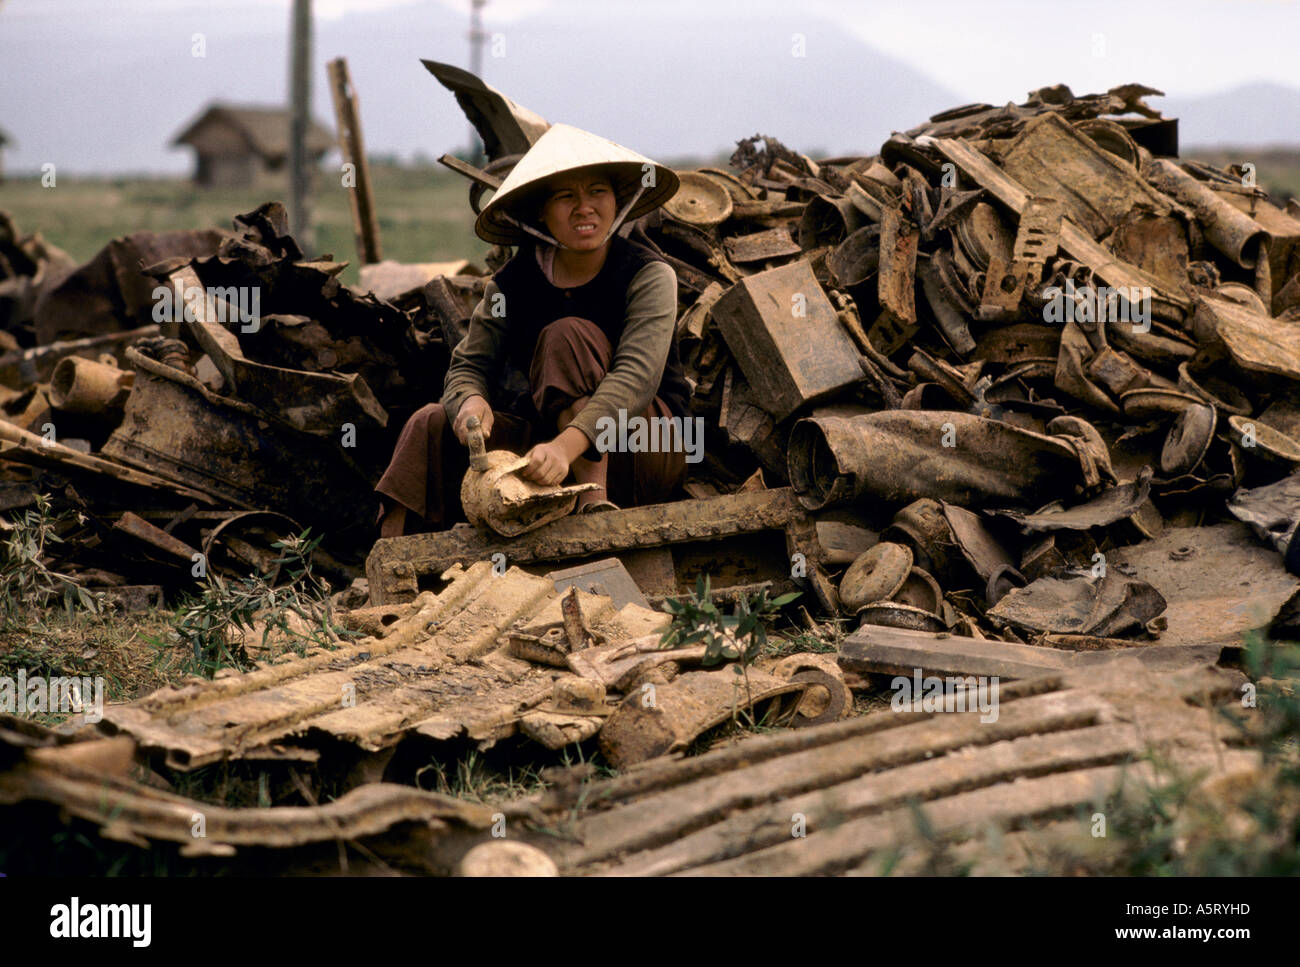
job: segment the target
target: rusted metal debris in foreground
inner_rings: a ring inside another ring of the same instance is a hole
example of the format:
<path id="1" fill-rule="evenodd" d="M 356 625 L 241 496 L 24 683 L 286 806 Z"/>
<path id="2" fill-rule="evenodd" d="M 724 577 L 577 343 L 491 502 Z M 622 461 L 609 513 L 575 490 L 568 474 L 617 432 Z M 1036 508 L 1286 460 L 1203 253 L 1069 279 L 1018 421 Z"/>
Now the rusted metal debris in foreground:
<path id="1" fill-rule="evenodd" d="M 1044 87 L 1019 105 L 957 107 L 890 139 L 872 156 L 814 160 L 766 136 L 739 141 L 731 168 L 687 171 L 673 201 L 625 229 L 673 265 L 679 282 L 677 335 L 706 435 L 680 501 L 557 520 L 512 537 L 472 527 L 373 542 L 373 486 L 409 413 L 433 398 L 486 279 L 511 253 L 495 248 L 485 264 L 368 265 L 358 290 L 341 284 L 332 257 L 305 259 L 276 203 L 237 217 L 231 230 L 127 235 L 82 267 L 0 219 L 0 509 L 21 509 L 47 491 L 81 511 L 60 566 L 90 585 L 161 585 L 149 600 L 193 586 L 186 562 L 201 553 L 230 576 L 265 562 L 271 542 L 309 525 L 326 535 L 319 559 L 363 639 L 111 707 L 98 729 L 58 736 L 6 721 L 0 802 L 57 805 L 131 843 L 178 842 L 190 802 L 129 781 L 116 763 L 138 758 L 175 771 L 241 761 L 287 771 L 305 783 L 303 808 L 222 812 L 209 853 L 280 847 L 303 852 L 353 838 L 405 868 L 582 872 L 871 872 L 873 856 L 905 828 L 904 798 L 925 800 L 936 829 L 1055 821 L 1126 777 L 1159 781 L 1132 764 L 1150 741 L 1184 764 L 1228 775 L 1257 765 L 1191 703 L 1230 696 L 1241 635 L 1286 608 L 1300 568 L 1300 208 L 1273 203 L 1246 173 L 1178 159 L 1177 123 L 1144 104 L 1150 89 L 1132 84 L 1093 96 Z M 851 626 L 836 656 L 805 654 L 738 674 L 702 664 L 701 649 L 658 650 L 665 615 L 648 607 L 687 590 L 706 572 L 724 602 L 755 592 L 801 590 L 803 608 Z M 504 810 L 522 832 L 494 845 L 491 814 L 382 779 L 402 775 L 406 758 L 505 744 L 550 751 L 593 742 L 624 774 L 600 784 L 567 773 L 548 794 Z M 483 132 L 489 164 L 450 166 L 470 178 L 473 208 L 547 123 L 465 73 L 428 64 Z M 853 695 L 912 672 L 943 677 L 997 676 L 1004 684 L 999 720 L 913 710 L 852 717 Z M 799 729 L 683 759 L 693 739 L 744 709 Z M 99 815 L 87 768 L 110 776 L 118 818 Z M 327 807 L 311 804 L 313 776 L 352 790 Z M 791 811 L 808 816 L 809 836 L 799 850 L 787 844 Z M 1028 828 L 1008 842 L 1011 868 L 1036 837 Z"/>
<path id="2" fill-rule="evenodd" d="M 216 858 L 233 870 L 348 870 L 475 875 L 646 875 L 875 874 L 918 834 L 912 802 L 921 802 L 931 829 L 985 873 L 1017 872 L 1051 846 L 1085 834 L 1075 815 L 1114 794 L 1143 796 L 1169 780 L 1143 757 L 1150 748 L 1182 771 L 1211 774 L 1217 783 L 1260 782 L 1259 753 L 1238 747 L 1242 738 L 1207 704 L 1234 700 L 1242 675 L 1208 666 L 1160 676 L 1128 658 L 1102 667 L 1057 673 L 1002 685 L 993 717 L 973 694 L 946 697 L 797 731 L 761 736 L 692 758 L 660 759 L 614 778 L 594 782 L 582 766 L 558 775 L 549 791 L 492 809 L 382 780 L 359 785 L 329 804 L 319 806 L 306 782 L 293 773 L 311 806 L 235 809 L 206 805 L 128 778 L 137 749 L 127 736 L 61 744 L 30 726 L 23 732 L 0 726 L 0 805 L 20 804 L 37 819 L 56 809 L 98 828 L 102 835 L 144 848 L 177 849 L 187 858 Z M 193 837 L 195 811 L 205 816 L 206 837 Z M 993 844 L 981 840 L 991 826 L 1008 830 Z"/>

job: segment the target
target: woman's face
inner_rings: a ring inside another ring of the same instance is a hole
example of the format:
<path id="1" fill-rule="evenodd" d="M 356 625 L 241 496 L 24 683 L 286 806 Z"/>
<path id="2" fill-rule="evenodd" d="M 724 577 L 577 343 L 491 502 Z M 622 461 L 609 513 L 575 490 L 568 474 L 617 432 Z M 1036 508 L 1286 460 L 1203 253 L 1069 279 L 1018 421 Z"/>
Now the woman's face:
<path id="1" fill-rule="evenodd" d="M 566 247 L 577 251 L 592 251 L 600 248 L 617 212 L 616 196 L 608 176 L 598 173 L 557 175 L 548 184 L 549 195 L 543 205 L 542 220 L 552 237 Z"/>

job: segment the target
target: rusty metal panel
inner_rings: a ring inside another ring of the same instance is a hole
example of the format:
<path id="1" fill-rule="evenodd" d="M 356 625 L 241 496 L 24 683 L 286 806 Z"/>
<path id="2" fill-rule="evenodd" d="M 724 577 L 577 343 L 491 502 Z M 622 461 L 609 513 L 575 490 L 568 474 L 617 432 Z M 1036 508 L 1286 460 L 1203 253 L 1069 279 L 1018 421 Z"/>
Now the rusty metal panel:
<path id="1" fill-rule="evenodd" d="M 424 59 L 420 62 L 443 86 L 454 94 L 457 102 L 482 138 L 488 155 L 492 160 L 525 153 L 550 127 L 550 123 L 534 112 L 516 103 L 474 74 L 454 65 Z"/>
<path id="2" fill-rule="evenodd" d="M 985 276 L 980 305 L 976 309 L 976 317 L 982 321 L 997 321 L 1016 318 L 1032 269 L 1028 262 L 1007 262 L 995 255 L 990 257 Z"/>
<path id="3" fill-rule="evenodd" d="M 376 783 L 355 788 L 331 802 L 301 807 L 233 808 L 196 800 L 150 787 L 130 777 L 134 744 L 124 736 L 42 748 L 0 728 L 0 746 L 7 751 L 23 744 L 35 747 L 19 748 L 19 762 L 0 776 L 0 804 L 45 802 L 65 816 L 74 816 L 99 826 L 102 837 L 145 848 L 162 843 L 176 844 L 185 858 L 256 856 L 261 849 L 309 851 L 315 846 L 367 839 L 378 851 L 447 875 L 452 868 L 440 868 L 427 844 L 431 840 L 464 838 L 463 850 L 490 830 L 494 809 L 403 785 Z M 194 815 L 204 817 L 204 836 L 194 836 Z M 275 872 L 284 872 L 287 855 L 278 855 Z M 375 838 L 396 834 L 381 845 Z M 412 836 L 412 829 L 424 830 L 425 834 Z M 347 872 L 346 860 L 340 860 L 342 872 Z"/>
<path id="4" fill-rule="evenodd" d="M 1014 262 L 1028 264 L 1030 269 L 1027 279 L 1027 284 L 1037 284 L 1041 278 L 1046 261 L 1055 256 L 1058 250 L 1063 206 L 1055 198 L 1030 198 L 1021 214 L 1013 249 Z"/>
<path id="5" fill-rule="evenodd" d="M 882 312 L 867 334 L 871 341 L 884 355 L 890 355 L 906 343 L 916 333 L 915 280 L 919 235 L 915 227 L 898 204 L 886 207 L 882 212 L 877 292 Z"/>
<path id="6" fill-rule="evenodd" d="M 1151 188 L 1131 165 L 1126 165 L 1077 131 L 1055 113 L 1048 113 L 1029 122 L 1013 142 L 1002 151 L 1002 165 L 1007 174 L 1036 195 L 1059 199 L 1071 219 L 1095 239 L 1110 231 L 1133 209 L 1141 207 L 1163 215 L 1172 210 L 1168 199 Z"/>
<path id="7" fill-rule="evenodd" d="M 1082 228 L 1071 221 L 1068 215 L 1062 220 L 1059 243 L 1061 250 L 1087 265 L 1097 279 L 1117 290 L 1148 287 L 1153 290 L 1153 314 L 1181 322 L 1192 310 L 1191 300 L 1179 290 L 1134 266 L 1119 261 Z M 1018 214 L 1025 210 L 1032 195 L 1014 178 L 992 163 L 990 159 L 972 145 L 960 139 L 936 139 L 929 143 L 945 158 L 978 184 L 986 188 L 1000 201 Z"/>
<path id="8" fill-rule="evenodd" d="M 127 400 L 124 420 L 103 447 L 104 455 L 184 484 L 235 508 L 278 510 L 318 526 L 327 525 L 332 534 L 369 526 L 370 483 L 358 467 L 346 459 L 334 440 L 301 433 L 241 400 L 217 395 L 191 375 L 150 359 L 132 347 L 126 353 L 136 372 L 135 386 Z M 303 463 L 324 469 L 323 473 L 303 475 Z"/>
<path id="9" fill-rule="evenodd" d="M 724 248 L 731 261 L 737 263 L 756 262 L 787 257 L 798 254 L 801 250 L 799 245 L 795 242 L 787 228 L 779 227 L 756 233 L 729 238 L 724 241 Z"/>
<path id="10" fill-rule="evenodd" d="M 1196 299 L 1195 329 L 1203 342 L 1213 340 L 1221 343 L 1238 366 L 1251 372 L 1274 375 L 1300 381 L 1300 334 L 1294 325 L 1285 325 L 1249 307 L 1220 298 L 1201 296 Z"/>
<path id="11" fill-rule="evenodd" d="M 622 562 L 615 558 L 609 558 L 586 565 L 552 571 L 545 575 L 554 582 L 557 591 L 562 591 L 569 587 L 578 587 L 585 591 L 610 597 L 617 608 L 631 602 L 646 608 L 650 606 Z"/>

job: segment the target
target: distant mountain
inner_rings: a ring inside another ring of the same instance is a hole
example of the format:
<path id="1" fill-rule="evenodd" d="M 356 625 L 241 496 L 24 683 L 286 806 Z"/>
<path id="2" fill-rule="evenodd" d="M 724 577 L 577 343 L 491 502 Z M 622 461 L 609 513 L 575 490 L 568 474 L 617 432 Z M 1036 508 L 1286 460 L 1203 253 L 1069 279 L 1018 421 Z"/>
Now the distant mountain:
<path id="1" fill-rule="evenodd" d="M 647 154 L 667 158 L 728 153 L 736 140 L 762 132 L 806 153 L 875 152 L 885 138 L 963 100 L 910 67 L 863 44 L 837 25 L 802 14 L 748 19 L 706 12 L 689 20 L 673 15 L 642 17 L 643 4 L 618 4 L 576 17 L 554 11 L 499 28 L 487 21 L 488 33 L 500 35 L 483 63 L 485 80 L 549 119 L 584 126 Z M 272 104 L 287 96 L 287 19 L 260 14 L 254 21 L 160 11 L 147 22 L 119 23 L 112 18 L 72 17 L 54 27 L 17 21 L 0 28 L 0 56 L 6 79 L 0 91 L 0 122 L 17 143 L 7 165 L 12 171 L 37 169 L 48 160 L 71 172 L 185 171 L 189 154 L 167 149 L 168 140 L 212 100 Z M 379 154 L 436 156 L 467 144 L 468 126 L 453 98 L 420 66 L 420 57 L 466 64 L 467 20 L 441 5 L 423 3 L 317 21 L 314 39 L 314 114 L 325 123 L 334 121 L 323 68 L 329 58 L 345 55 L 360 99 L 367 150 Z M 192 34 L 204 33 L 205 57 L 193 57 Z"/>
<path id="2" fill-rule="evenodd" d="M 1194 98 L 1152 98 L 1147 102 L 1167 116 L 1179 118 L 1180 147 L 1232 146 L 1237 147 L 1300 146 L 1300 90 L 1279 85 L 1259 83 L 1240 87 L 1223 93 Z"/>

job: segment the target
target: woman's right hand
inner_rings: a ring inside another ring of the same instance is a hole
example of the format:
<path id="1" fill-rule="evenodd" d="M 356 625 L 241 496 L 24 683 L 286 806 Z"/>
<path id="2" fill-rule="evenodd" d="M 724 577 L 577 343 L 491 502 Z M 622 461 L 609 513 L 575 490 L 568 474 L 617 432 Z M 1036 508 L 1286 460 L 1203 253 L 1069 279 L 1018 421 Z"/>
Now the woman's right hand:
<path id="1" fill-rule="evenodd" d="M 453 433 L 462 445 L 468 446 L 468 422 L 471 417 L 478 416 L 482 433 L 485 440 L 490 436 L 494 419 L 492 410 L 484 397 L 477 395 L 472 395 L 463 402 L 458 412 L 453 428 Z"/>

